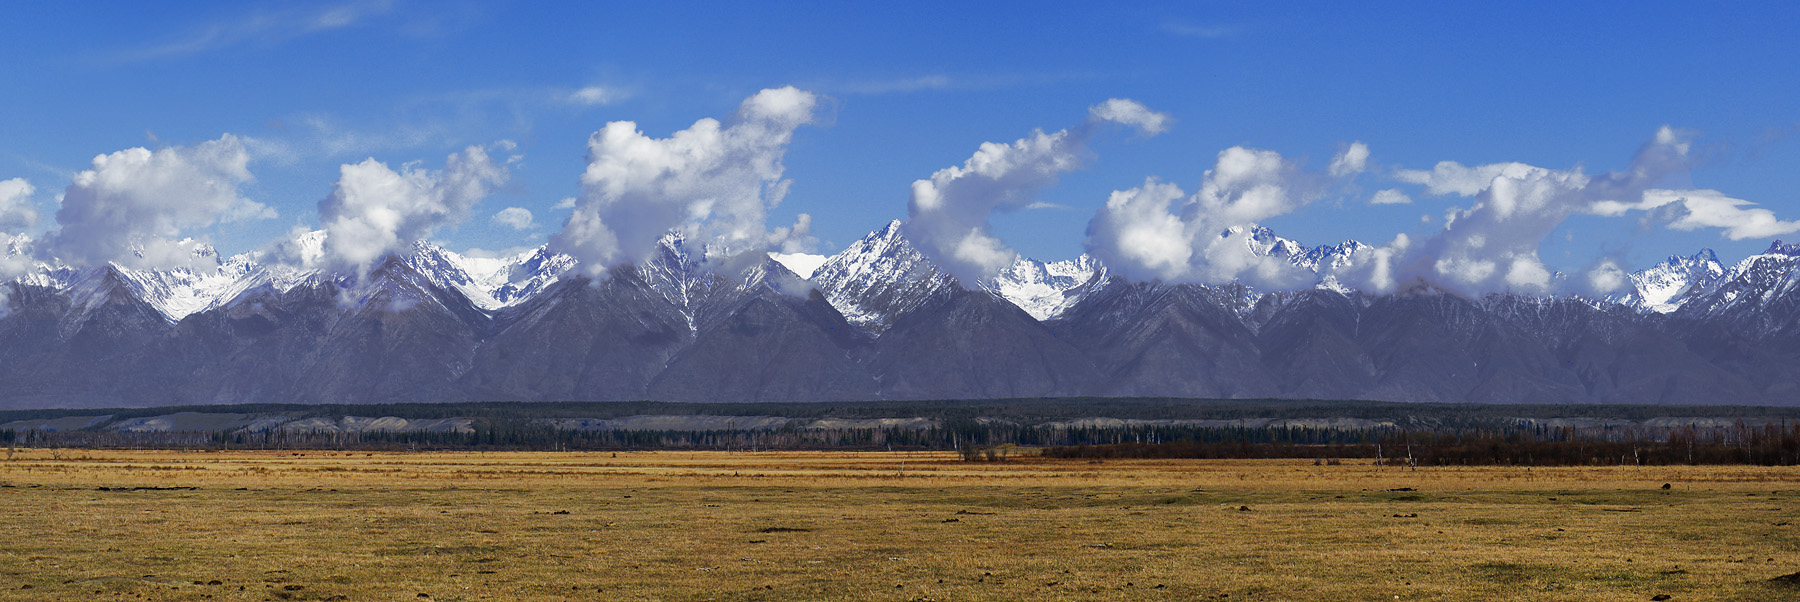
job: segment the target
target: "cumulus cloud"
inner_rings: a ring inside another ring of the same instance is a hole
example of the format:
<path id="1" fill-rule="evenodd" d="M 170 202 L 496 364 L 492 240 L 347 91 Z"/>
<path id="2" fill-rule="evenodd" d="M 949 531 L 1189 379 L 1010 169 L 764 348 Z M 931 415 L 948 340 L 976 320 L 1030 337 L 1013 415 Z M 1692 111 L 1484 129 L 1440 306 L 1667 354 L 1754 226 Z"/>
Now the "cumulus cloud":
<path id="1" fill-rule="evenodd" d="M 491 218 L 494 222 L 507 226 L 515 230 L 527 230 L 535 227 L 534 217 L 528 209 L 517 207 L 508 207 L 494 214 Z"/>
<path id="2" fill-rule="evenodd" d="M 472 145 L 459 153 L 450 154 L 442 171 L 422 169 L 415 163 L 404 164 L 398 172 L 373 158 L 340 167 L 340 176 L 329 195 L 318 203 L 318 212 L 326 233 L 321 260 L 335 267 L 367 271 L 379 258 L 429 236 L 439 228 L 467 220 L 474 205 L 509 179 L 507 168 L 494 162 L 483 148 Z"/>
<path id="3" fill-rule="evenodd" d="M 1237 280 L 1268 287 L 1289 287 L 1302 284 L 1311 276 L 1282 259 L 1249 251 L 1257 222 L 1294 211 L 1319 197 L 1322 188 L 1316 175 L 1306 173 L 1274 151 L 1234 147 L 1219 152 L 1213 167 L 1205 172 L 1199 191 L 1190 196 L 1178 186 L 1151 178 L 1141 187 L 1114 192 L 1088 225 L 1086 250 L 1118 272 L 1134 278 L 1182 282 L 1216 283 Z"/>
<path id="4" fill-rule="evenodd" d="M 1047 133 L 1040 130 L 1009 144 L 986 142 L 963 165 L 944 168 L 912 184 L 905 227 L 907 236 L 926 254 L 966 284 L 989 279 L 1015 260 L 1018 254 L 990 232 L 989 217 L 996 211 L 1013 211 L 1033 206 L 1036 192 L 1054 183 L 1060 175 L 1080 167 L 1088 157 L 1087 142 L 1100 122 L 1115 122 L 1136 128 L 1148 135 L 1162 130 L 1169 119 L 1131 100 L 1113 99 L 1090 108 L 1088 120 L 1073 128 Z"/>
<path id="5" fill-rule="evenodd" d="M 1166 132 L 1171 119 L 1167 114 L 1153 111 L 1142 104 L 1128 99 L 1114 98 L 1090 107 L 1090 116 L 1096 120 L 1112 122 L 1134 127 L 1145 134 L 1154 136 Z"/>
<path id="6" fill-rule="evenodd" d="M 791 87 L 763 90 L 745 100 L 725 124 L 709 117 L 667 138 L 650 138 L 629 121 L 610 122 L 590 137 L 587 167 L 581 178 L 581 192 L 563 229 L 551 238 L 552 248 L 576 257 L 591 276 L 602 276 L 608 268 L 649 258 L 659 237 L 674 229 L 693 241 L 716 245 L 737 252 L 776 247 L 792 252 L 802 250 L 811 218 L 804 214 L 791 226 L 769 230 L 765 225 L 767 212 L 778 205 L 788 190 L 782 159 L 796 129 L 813 121 L 817 95 Z"/>
<path id="7" fill-rule="evenodd" d="M 1365 171 L 1370 153 L 1368 146 L 1362 142 L 1358 141 L 1351 144 L 1334 156 L 1328 167 L 1328 173 L 1333 177 L 1346 177 L 1355 175 Z"/>
<path id="8" fill-rule="evenodd" d="M 71 264 L 88 265 L 116 262 L 133 267 L 170 267 L 188 264 L 197 243 L 191 239 L 195 231 L 215 224 L 276 217 L 274 209 L 242 197 L 238 188 L 254 179 L 247 167 L 249 156 L 239 139 L 229 134 L 191 147 L 174 146 L 154 151 L 139 147 L 94 157 L 91 168 L 78 173 L 65 191 L 56 217 L 59 227 L 48 235 L 43 250 Z"/>
<path id="9" fill-rule="evenodd" d="M 0 231 L 18 232 L 29 228 L 35 224 L 39 216 L 31 198 L 36 189 L 24 178 L 14 178 L 0 182 Z"/>
<path id="10" fill-rule="evenodd" d="M 1412 197 L 1397 189 L 1385 189 L 1379 191 L 1372 196 L 1369 202 L 1376 205 L 1403 204 L 1408 204 L 1412 203 Z"/>
<path id="11" fill-rule="evenodd" d="M 1448 211 L 1443 228 L 1401 254 L 1395 272 L 1400 282 L 1419 276 L 1465 294 L 1506 291 L 1538 294 L 1550 292 L 1556 281 L 1537 253 L 1542 242 L 1571 216 L 1578 214 L 1616 214 L 1645 197 L 1645 191 L 1669 174 L 1686 169 L 1688 143 L 1685 135 L 1665 126 L 1637 153 L 1627 170 L 1591 175 L 1578 168 L 1564 170 L 1548 169 L 1515 162 L 1470 166 L 1448 161 L 1438 163 L 1432 170 L 1399 170 L 1395 178 L 1424 187 L 1429 195 L 1454 194 L 1472 199 L 1471 206 Z M 1358 286 L 1379 292 L 1391 290 L 1396 278 L 1373 278 L 1366 269 Z"/>

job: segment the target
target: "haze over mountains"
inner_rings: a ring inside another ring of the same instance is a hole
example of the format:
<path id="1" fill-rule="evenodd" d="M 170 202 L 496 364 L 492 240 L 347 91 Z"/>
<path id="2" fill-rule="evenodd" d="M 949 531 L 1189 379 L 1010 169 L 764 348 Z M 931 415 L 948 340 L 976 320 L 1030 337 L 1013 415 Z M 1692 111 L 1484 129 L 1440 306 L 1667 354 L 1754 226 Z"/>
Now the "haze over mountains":
<path id="1" fill-rule="evenodd" d="M 1128 281 L 1091 258 L 1049 263 L 1022 258 L 991 281 L 962 283 L 918 252 L 895 221 L 801 275 L 763 251 L 735 255 L 666 235 L 652 259 L 591 280 L 572 258 L 542 248 L 499 259 L 466 257 L 423 242 L 379 260 L 365 278 L 265 262 L 255 253 L 223 258 L 200 246 L 194 263 L 214 269 L 140 270 L 112 264 L 86 270 L 47 264 L 6 285 L 8 311 L 0 320 L 0 408 L 132 406 L 257 402 L 348 403 L 485 400 L 799 401 L 1077 396 L 1267 397 L 1518 403 L 1792 403 L 1800 377 L 1800 246 L 1781 244 L 1726 267 L 1707 249 L 1630 275 L 1626 292 L 1612 298 L 1496 294 L 1470 299 L 1417 279 L 1384 296 L 1357 292 L 1324 275 L 1314 288 L 1264 293 L 1245 286 Z M 1251 252 L 1316 271 L 1365 248 L 1359 243 L 1307 247 L 1259 228 L 1244 237 Z M 293 241 L 304 252 L 324 244 L 317 231 Z M 803 257 L 780 256 L 803 271 L 813 266 Z"/>

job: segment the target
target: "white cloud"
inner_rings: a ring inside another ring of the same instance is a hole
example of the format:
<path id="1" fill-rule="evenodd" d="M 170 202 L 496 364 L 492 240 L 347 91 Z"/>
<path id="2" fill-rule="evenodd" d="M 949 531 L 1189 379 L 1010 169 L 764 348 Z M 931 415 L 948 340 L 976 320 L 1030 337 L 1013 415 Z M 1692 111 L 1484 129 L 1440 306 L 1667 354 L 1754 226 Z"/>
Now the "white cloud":
<path id="1" fill-rule="evenodd" d="M 1171 119 L 1167 114 L 1153 111 L 1142 104 L 1128 99 L 1113 98 L 1091 107 L 1090 114 L 1094 119 L 1112 122 L 1134 127 L 1147 135 L 1153 136 L 1166 132 Z"/>
<path id="2" fill-rule="evenodd" d="M 1722 230 L 1721 235 L 1734 240 L 1753 238 L 1767 238 L 1800 232 L 1800 221 L 1784 221 L 1777 218 L 1772 210 L 1761 208 L 1753 208 L 1756 203 L 1729 197 L 1715 190 L 1684 190 L 1653 189 L 1644 191 L 1638 203 L 1607 201 L 1594 204 L 1593 213 L 1608 216 L 1618 216 L 1629 210 L 1650 211 L 1653 220 L 1665 222 L 1667 227 L 1674 230 L 1689 231 L 1705 228 L 1717 228 Z"/>
<path id="3" fill-rule="evenodd" d="M 1397 260 L 1411 247 L 1411 238 L 1402 232 L 1387 244 L 1358 253 L 1352 257 L 1353 264 L 1346 274 L 1354 273 L 1362 277 L 1362 285 L 1373 290 L 1388 291 L 1397 287 Z"/>
<path id="4" fill-rule="evenodd" d="M 1505 278 L 1509 287 L 1515 290 L 1528 290 L 1545 291 L 1549 289 L 1551 278 L 1551 274 L 1534 252 L 1527 254 L 1520 254 L 1513 257 Z"/>
<path id="5" fill-rule="evenodd" d="M 576 197 L 565 197 L 552 206 L 552 210 L 572 210 L 576 205 Z"/>
<path id="6" fill-rule="evenodd" d="M 24 178 L 14 178 L 0 182 L 0 231 L 17 232 L 27 229 L 36 224 L 39 215 L 32 199 L 36 189 Z"/>
<path id="7" fill-rule="evenodd" d="M 1368 146 L 1362 142 L 1358 141 L 1351 144 L 1334 156 L 1329 165 L 1328 172 L 1332 177 L 1346 177 L 1355 175 L 1365 171 L 1370 153 Z"/>
<path id="8" fill-rule="evenodd" d="M 611 122 L 590 137 L 588 165 L 581 179 L 581 193 L 564 228 L 550 239 L 552 247 L 577 258 L 591 276 L 602 276 L 610 266 L 644 261 L 654 250 L 656 240 L 672 229 L 693 241 L 721 245 L 734 251 L 773 247 L 796 251 L 804 244 L 811 217 L 804 215 L 793 226 L 768 230 L 765 224 L 768 210 L 778 205 L 788 188 L 782 160 L 796 128 L 812 122 L 818 97 L 810 92 L 786 87 L 761 91 L 742 103 L 727 125 L 707 117 L 665 139 L 647 137 L 630 121 Z"/>
<path id="9" fill-rule="evenodd" d="M 247 168 L 249 156 L 239 139 L 227 133 L 222 138 L 190 147 L 175 146 L 152 151 L 140 147 L 95 157 L 91 168 L 78 173 L 64 193 L 57 217 L 59 228 L 48 235 L 44 249 L 56 257 L 81 266 L 114 261 L 135 267 L 164 267 L 187 264 L 192 258 L 194 230 L 222 223 L 277 217 L 274 209 L 239 196 L 239 186 L 254 180 Z"/>
<path id="10" fill-rule="evenodd" d="M 962 165 L 944 168 L 912 184 L 905 227 L 908 237 L 927 255 L 963 282 L 973 284 L 990 278 L 1012 263 L 1018 255 L 990 232 L 989 217 L 996 211 L 1013 211 L 1033 206 L 1036 192 L 1054 183 L 1062 174 L 1080 167 L 1088 157 L 1087 142 L 1100 122 L 1113 122 L 1135 127 L 1149 136 L 1164 127 L 1168 118 L 1131 100 L 1113 99 L 1089 109 L 1089 118 L 1074 128 L 1047 133 L 1040 130 L 1009 144 L 986 142 Z"/>
<path id="11" fill-rule="evenodd" d="M 1302 284 L 1308 275 L 1281 258 L 1255 254 L 1249 250 L 1253 227 L 1260 221 L 1292 212 L 1320 196 L 1317 176 L 1305 173 L 1273 151 L 1233 147 L 1220 152 L 1212 169 L 1206 171 L 1199 191 L 1189 197 L 1177 186 L 1150 179 L 1141 187 L 1115 192 L 1088 225 L 1086 245 L 1088 252 L 1124 275 L 1143 279 L 1158 278 L 1166 281 L 1213 283 L 1241 280 L 1256 285 L 1280 288 Z M 1184 200 L 1179 207 L 1171 207 L 1178 200 Z"/>
<path id="12" fill-rule="evenodd" d="M 621 100 L 624 96 L 622 92 L 616 89 L 599 86 L 587 86 L 574 91 L 568 94 L 565 100 L 570 103 L 585 106 L 596 106 L 610 104 Z"/>
<path id="13" fill-rule="evenodd" d="M 29 228 L 36 223 L 38 215 L 31 198 L 36 189 L 22 177 L 0 181 L 0 280 L 11 280 L 29 272 L 34 267 L 30 253 L 31 241 L 29 236 L 21 235 L 16 237 L 8 235 L 8 231 L 15 232 Z M 0 317 L 7 315 L 10 310 L 7 288 L 0 286 Z"/>
<path id="14" fill-rule="evenodd" d="M 1542 171 L 1542 169 L 1518 162 L 1491 164 L 1468 167 L 1452 161 L 1439 162 L 1431 171 L 1401 169 L 1396 171 L 1395 178 L 1403 182 L 1425 186 L 1428 194 L 1435 196 L 1454 194 L 1465 197 L 1472 196 L 1488 188 L 1496 178 L 1504 177 L 1516 179 L 1528 177 L 1534 170 Z"/>
<path id="15" fill-rule="evenodd" d="M 510 174 L 504 166 L 495 164 L 482 147 L 472 146 L 448 157 L 444 171 L 425 170 L 408 163 L 399 172 L 372 158 L 340 167 L 340 176 L 331 193 L 319 203 L 318 212 L 326 234 L 323 260 L 337 267 L 350 267 L 366 272 L 382 255 L 400 250 L 411 243 L 428 238 L 439 228 L 466 220 L 475 204 L 490 194 L 494 188 L 506 182 Z"/>
<path id="16" fill-rule="evenodd" d="M 1580 169 L 1554 170 L 1513 162 L 1468 167 L 1451 161 L 1439 162 L 1431 171 L 1399 170 L 1396 179 L 1425 186 L 1429 195 L 1455 194 L 1473 199 L 1470 207 L 1447 212 L 1443 229 L 1411 248 L 1398 262 L 1397 281 L 1420 276 L 1466 294 L 1475 295 L 1493 291 L 1548 293 L 1556 282 L 1537 254 L 1542 242 L 1571 216 L 1578 214 L 1618 214 L 1629 208 L 1622 199 L 1643 199 L 1646 189 L 1668 175 L 1685 169 L 1688 144 L 1683 134 L 1665 127 L 1639 151 L 1626 171 L 1589 175 Z M 1378 293 L 1387 291 L 1371 278 L 1365 283 Z"/>
<path id="17" fill-rule="evenodd" d="M 1173 184 L 1160 182 L 1152 178 L 1142 186 L 1112 193 L 1102 210 L 1093 218 L 1088 227 L 1087 251 L 1115 269 L 1142 279 L 1158 278 L 1173 281 L 1184 277 L 1188 272 L 1195 245 L 1187 223 L 1169 210 L 1173 202 L 1187 195 L 1181 188 Z"/>
<path id="18" fill-rule="evenodd" d="M 508 226 L 515 230 L 527 230 L 535 227 L 534 217 L 528 209 L 517 207 L 508 207 L 494 214 L 491 218 L 494 222 Z"/>
<path id="19" fill-rule="evenodd" d="M 1600 295 L 1606 295 L 1627 286 L 1628 276 L 1615 260 L 1608 258 L 1602 260 L 1586 273 L 1589 293 Z"/>
<path id="20" fill-rule="evenodd" d="M 1397 189 L 1385 189 L 1379 191 L 1372 196 L 1369 202 L 1376 205 L 1403 204 L 1408 204 L 1412 203 L 1412 198 L 1401 191 Z"/>

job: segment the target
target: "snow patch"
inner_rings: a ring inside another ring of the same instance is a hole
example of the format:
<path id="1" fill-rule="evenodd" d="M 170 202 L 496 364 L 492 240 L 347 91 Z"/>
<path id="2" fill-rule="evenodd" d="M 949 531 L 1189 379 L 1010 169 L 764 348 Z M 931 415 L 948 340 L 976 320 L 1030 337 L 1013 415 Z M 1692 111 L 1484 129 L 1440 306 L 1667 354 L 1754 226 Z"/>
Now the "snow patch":
<path id="1" fill-rule="evenodd" d="M 796 253 L 787 253 L 769 252 L 770 257 L 803 278 L 810 278 L 830 257 L 818 254 Z"/>

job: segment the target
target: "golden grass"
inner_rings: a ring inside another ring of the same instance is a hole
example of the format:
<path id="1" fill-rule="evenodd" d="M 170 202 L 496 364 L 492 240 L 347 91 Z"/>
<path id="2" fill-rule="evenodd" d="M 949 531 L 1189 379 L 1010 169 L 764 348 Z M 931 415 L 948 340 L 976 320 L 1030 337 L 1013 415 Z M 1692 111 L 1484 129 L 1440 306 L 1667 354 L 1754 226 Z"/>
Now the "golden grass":
<path id="1" fill-rule="evenodd" d="M 1063 461 L 1034 458 L 979 465 L 937 453 L 438 453 L 72 451 L 23 450 L 0 467 L 0 599 L 99 600 L 1628 600 L 1796 600 L 1800 588 L 1768 581 L 1800 568 L 1800 472 L 1790 468 L 1728 467 L 1480 468 L 1402 470 L 1366 465 L 1314 466 L 1311 461 Z"/>

